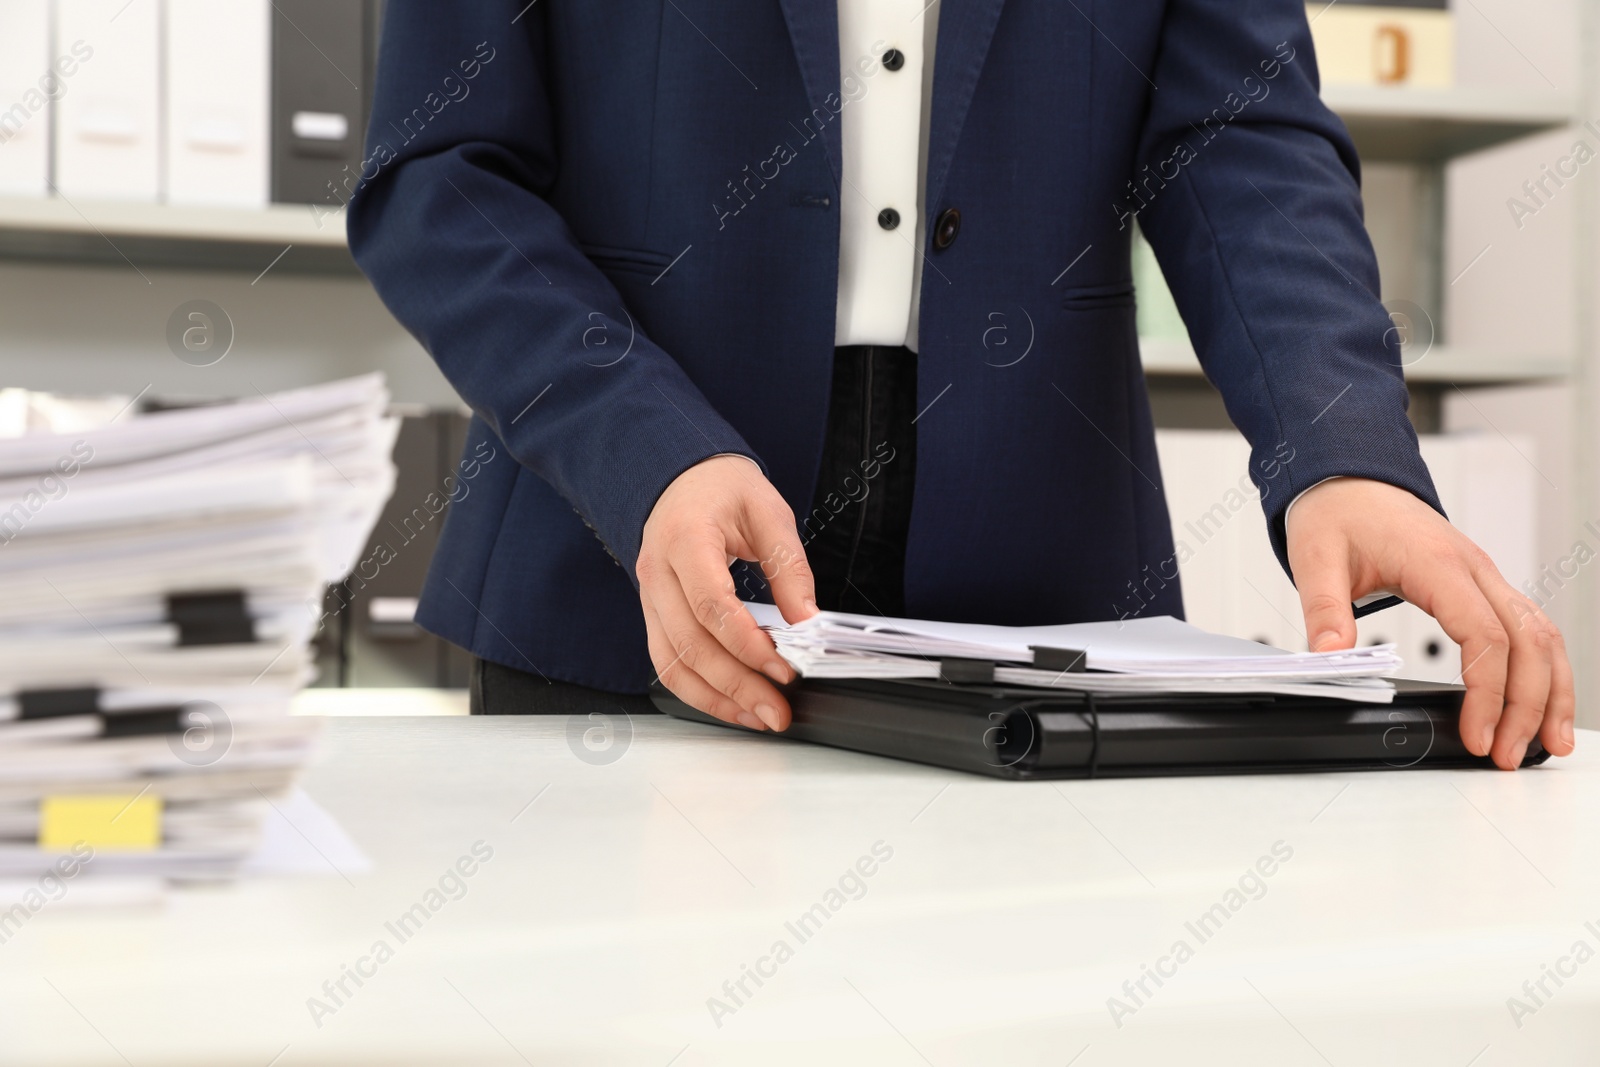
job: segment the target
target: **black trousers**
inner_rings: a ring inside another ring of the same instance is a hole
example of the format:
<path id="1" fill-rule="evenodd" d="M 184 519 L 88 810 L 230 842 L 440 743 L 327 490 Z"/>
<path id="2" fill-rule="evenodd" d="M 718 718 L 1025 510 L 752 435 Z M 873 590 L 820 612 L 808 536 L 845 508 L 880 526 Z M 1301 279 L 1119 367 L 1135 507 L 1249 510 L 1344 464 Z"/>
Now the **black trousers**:
<path id="1" fill-rule="evenodd" d="M 851 346 L 836 349 L 823 456 L 810 512 L 797 516 L 799 533 L 815 578 L 818 607 L 861 614 L 904 615 L 904 566 L 915 475 L 916 355 L 903 347 Z M 490 661 L 476 660 L 472 674 L 470 701 L 472 714 L 526 714 L 653 713 L 648 697 L 610 692 L 544 678 Z M 762 585 L 757 570 L 746 571 L 740 590 Z"/>

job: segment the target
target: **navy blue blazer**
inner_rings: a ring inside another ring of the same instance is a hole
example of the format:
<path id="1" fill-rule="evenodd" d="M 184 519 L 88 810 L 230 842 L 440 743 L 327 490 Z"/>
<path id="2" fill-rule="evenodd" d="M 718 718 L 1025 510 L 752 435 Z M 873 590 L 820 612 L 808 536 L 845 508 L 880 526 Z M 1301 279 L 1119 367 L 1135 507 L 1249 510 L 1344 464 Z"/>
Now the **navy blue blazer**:
<path id="1" fill-rule="evenodd" d="M 418 615 L 421 625 L 486 659 L 613 691 L 642 691 L 652 677 L 633 572 L 645 520 L 662 489 L 688 466 L 720 452 L 753 457 L 802 519 L 813 501 L 825 426 L 835 322 L 841 196 L 840 114 L 889 73 L 867 56 L 842 79 L 834 0 L 481 0 L 468 5 L 390 0 L 365 162 L 347 216 L 352 250 L 379 293 L 475 411 L 468 453 L 495 453 L 446 522 Z M 1341 122 L 1323 106 L 1302 0 L 942 0 L 926 176 L 927 217 L 960 211 L 960 231 L 946 248 L 929 238 L 921 293 L 915 498 L 904 580 L 909 615 L 1022 625 L 1182 612 L 1176 563 L 1137 344 L 1129 240 L 1135 218 L 1155 249 L 1206 371 L 1253 448 L 1251 468 L 1281 560 L 1284 507 L 1297 493 L 1331 475 L 1359 475 L 1399 485 L 1438 506 L 1408 418 L 1399 355 L 1362 219 L 1357 156 Z"/>

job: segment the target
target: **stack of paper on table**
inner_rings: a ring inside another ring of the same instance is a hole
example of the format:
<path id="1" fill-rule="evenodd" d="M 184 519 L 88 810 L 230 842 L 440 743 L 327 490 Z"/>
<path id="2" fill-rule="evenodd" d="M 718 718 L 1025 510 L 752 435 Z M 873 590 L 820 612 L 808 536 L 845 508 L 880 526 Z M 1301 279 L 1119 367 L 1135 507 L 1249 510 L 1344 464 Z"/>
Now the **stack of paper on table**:
<path id="1" fill-rule="evenodd" d="M 347 576 L 395 483 L 391 454 L 398 429 L 381 376 L 372 376 L 213 405 L 140 413 L 83 406 L 44 430 L 28 419 L 0 420 L 0 485 L 0 877 L 42 873 L 76 845 L 93 853 L 88 869 L 187 878 L 227 877 L 252 852 L 273 803 L 287 794 L 310 755 L 316 720 L 289 717 L 289 699 L 314 676 L 311 641 L 320 622 L 325 586 Z"/>
<path id="2" fill-rule="evenodd" d="M 1134 693 L 1263 693 L 1330 697 L 1385 704 L 1393 699 L 1394 687 L 1385 677 L 1402 667 L 1392 643 L 1327 653 L 1293 653 L 1243 639 L 1210 633 L 1168 616 L 1063 625 L 1013 627 L 889 618 L 825 611 L 790 627 L 774 606 L 754 603 L 746 606 L 773 640 L 780 654 L 804 678 L 912 679 L 940 677 L 940 660 L 953 659 L 991 661 L 998 684 Z M 1084 671 L 1047 670 L 1035 664 L 1035 648 L 1084 652 Z"/>

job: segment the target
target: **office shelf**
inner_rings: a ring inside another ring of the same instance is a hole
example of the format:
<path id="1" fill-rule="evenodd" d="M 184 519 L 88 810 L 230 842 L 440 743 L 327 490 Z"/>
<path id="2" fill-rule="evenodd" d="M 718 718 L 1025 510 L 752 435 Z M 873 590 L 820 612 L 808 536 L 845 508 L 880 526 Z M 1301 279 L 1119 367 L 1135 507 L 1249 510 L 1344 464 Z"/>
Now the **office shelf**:
<path id="1" fill-rule="evenodd" d="M 1572 358 L 1558 354 L 1515 354 L 1451 345 L 1435 345 L 1424 354 L 1409 356 L 1404 371 L 1406 379 L 1412 383 L 1447 386 L 1454 383 L 1475 385 L 1564 378 L 1571 372 Z M 1158 339 L 1141 339 L 1141 352 L 1146 376 L 1167 377 L 1198 377 L 1202 372 L 1192 348 L 1187 342 Z"/>
<path id="2" fill-rule="evenodd" d="M 1323 100 L 1345 120 L 1363 161 L 1411 164 L 1420 168 L 1423 175 L 1415 208 L 1419 217 L 1418 243 L 1422 250 L 1415 287 L 1427 306 L 1438 308 L 1444 304 L 1439 266 L 1443 240 L 1444 164 L 1453 158 L 1575 122 L 1576 100 L 1562 93 L 1461 88 L 1435 89 L 1332 86 L 1324 88 Z M 1405 377 L 1416 385 L 1488 384 L 1565 378 L 1572 373 L 1573 358 L 1563 354 L 1520 355 L 1449 344 L 1436 344 L 1424 354 L 1407 358 Z M 1169 378 L 1198 377 L 1201 371 L 1188 341 L 1144 339 L 1140 342 L 1146 375 Z"/>
<path id="3" fill-rule="evenodd" d="M 1562 93 L 1469 88 L 1427 89 L 1356 86 L 1326 86 L 1322 99 L 1344 120 L 1363 160 L 1378 162 L 1437 163 L 1535 133 L 1569 124 L 1578 112 L 1576 100 Z"/>
<path id="4" fill-rule="evenodd" d="M 260 209 L 215 208 L 48 198 L 0 197 L 0 257 L 114 264 L 130 261 L 137 266 L 260 271 L 288 248 L 273 270 L 304 273 L 345 273 L 355 270 L 345 244 L 342 214 L 328 214 L 319 221 L 309 205 L 273 205 Z M 1454 157 L 1568 123 L 1576 112 L 1575 101 L 1559 93 L 1468 89 L 1430 90 L 1330 86 L 1323 97 L 1345 121 L 1364 160 L 1437 164 Z"/>
<path id="5" fill-rule="evenodd" d="M 33 259 L 151 267 L 174 267 L 259 272 L 271 265 L 274 271 L 305 273 L 347 273 L 356 270 L 346 245 L 343 214 L 323 212 L 320 220 L 309 205 L 273 205 L 262 208 L 198 207 L 54 197 L 0 197 L 0 256 L 16 259 Z"/>

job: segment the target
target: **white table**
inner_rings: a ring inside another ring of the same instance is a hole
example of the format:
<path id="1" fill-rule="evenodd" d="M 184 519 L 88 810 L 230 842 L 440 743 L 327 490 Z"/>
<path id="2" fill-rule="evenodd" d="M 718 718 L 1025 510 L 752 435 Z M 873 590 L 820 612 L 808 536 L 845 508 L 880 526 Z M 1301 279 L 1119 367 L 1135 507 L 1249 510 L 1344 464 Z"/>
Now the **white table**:
<path id="1" fill-rule="evenodd" d="M 354 718 L 329 720 L 323 757 L 305 783 L 374 861 L 372 873 L 261 880 L 176 894 L 164 909 L 104 913 L 51 905 L 0 949 L 0 1062 L 7 1064 L 323 1064 L 912 1065 L 1221 1064 L 1593 1065 L 1600 1056 L 1600 958 L 1586 962 L 1518 1028 L 1506 1002 L 1581 939 L 1600 951 L 1600 734 L 1582 733 L 1578 757 L 1530 772 L 1433 772 L 1019 784 L 657 719 L 635 721 L 610 764 L 580 760 L 566 719 Z M 480 840 L 494 852 L 404 943 L 388 927 Z M 879 843 L 893 854 L 802 941 L 789 927 Z M 332 1014 L 314 1023 L 307 1001 L 382 940 L 393 950 Z M 1194 952 L 1116 1025 L 1108 1006 L 1181 938 Z M 1227 913 L 1227 890 L 1276 844 L 1293 855 L 1264 880 L 1265 894 Z M 757 964 L 771 975 L 736 1004 L 723 987 Z M 1226 913 L 1203 943 L 1185 926 L 1218 902 Z M 793 956 L 760 962 L 781 939 Z M 708 997 L 736 1009 L 714 1022 Z"/>

